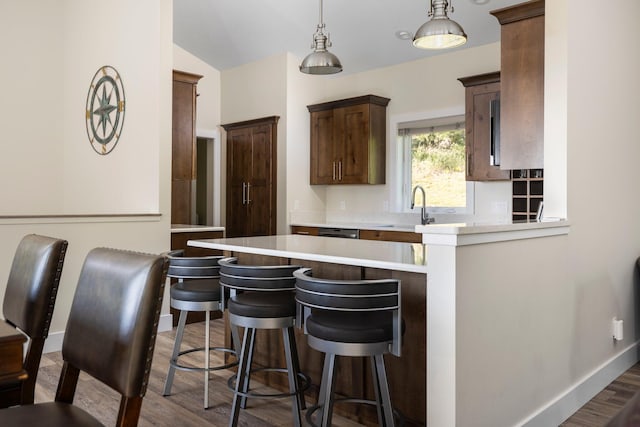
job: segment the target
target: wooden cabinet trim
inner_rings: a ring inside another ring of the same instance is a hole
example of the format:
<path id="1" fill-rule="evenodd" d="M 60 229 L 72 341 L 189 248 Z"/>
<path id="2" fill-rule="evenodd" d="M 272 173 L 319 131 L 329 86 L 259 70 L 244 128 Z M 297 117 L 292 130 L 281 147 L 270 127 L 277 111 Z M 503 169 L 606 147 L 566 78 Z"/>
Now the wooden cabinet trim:
<path id="1" fill-rule="evenodd" d="M 195 84 L 204 76 L 196 74 L 178 70 L 173 70 L 173 80 L 185 83 L 194 84 Z"/>
<path id="2" fill-rule="evenodd" d="M 365 95 L 362 96 L 338 100 L 315 104 L 307 106 L 309 112 L 312 112 L 325 110 L 329 110 L 337 108 L 363 104 L 371 104 L 386 107 L 390 101 L 389 98 L 373 95 Z"/>
<path id="3" fill-rule="evenodd" d="M 545 0 L 536 0 L 530 1 L 513 6 L 506 7 L 498 10 L 490 11 L 490 14 L 496 17 L 501 25 L 504 25 L 522 20 L 544 15 L 545 11 Z"/>
<path id="4" fill-rule="evenodd" d="M 486 73 L 472 76 L 457 78 L 462 83 L 464 87 L 468 87 L 500 82 L 500 71 Z"/>
<path id="5" fill-rule="evenodd" d="M 254 127 L 255 125 L 274 124 L 274 125 L 278 123 L 280 116 L 269 116 L 267 117 L 238 122 L 220 125 L 227 131 L 246 127 Z"/>

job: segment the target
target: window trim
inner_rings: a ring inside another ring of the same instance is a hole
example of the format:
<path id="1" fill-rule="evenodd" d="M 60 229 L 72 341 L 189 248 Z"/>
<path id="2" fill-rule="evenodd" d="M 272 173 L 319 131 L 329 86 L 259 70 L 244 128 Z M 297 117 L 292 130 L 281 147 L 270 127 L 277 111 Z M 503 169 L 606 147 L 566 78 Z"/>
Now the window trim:
<path id="1" fill-rule="evenodd" d="M 390 120 L 390 140 L 395 142 L 395 150 L 391 150 L 393 167 L 391 178 L 394 197 L 392 202 L 396 212 L 407 213 L 420 212 L 420 207 L 410 208 L 411 200 L 411 177 L 410 166 L 407 170 L 406 166 L 411 164 L 410 152 L 399 136 L 399 129 L 403 123 L 427 120 L 435 120 L 447 117 L 464 117 L 465 113 L 464 105 L 455 107 L 437 110 L 412 113 L 392 116 Z M 475 186 L 473 182 L 467 181 L 466 186 L 466 207 L 427 207 L 427 213 L 434 214 L 473 215 L 475 210 Z M 427 193 L 427 203 L 429 198 Z"/>

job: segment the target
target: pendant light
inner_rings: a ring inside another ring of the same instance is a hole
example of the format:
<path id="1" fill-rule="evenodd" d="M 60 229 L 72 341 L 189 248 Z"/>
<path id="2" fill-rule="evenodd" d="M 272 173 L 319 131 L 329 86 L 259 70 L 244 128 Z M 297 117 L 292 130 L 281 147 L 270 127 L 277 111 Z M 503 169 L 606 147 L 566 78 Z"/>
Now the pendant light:
<path id="1" fill-rule="evenodd" d="M 301 72 L 308 74 L 334 74 L 342 71 L 342 66 L 338 58 L 327 50 L 327 47 L 331 47 L 331 43 L 328 36 L 323 33 L 325 26 L 323 19 L 323 0 L 319 0 L 320 8 L 319 19 L 319 23 L 313 37 L 313 42 L 311 46 L 313 52 L 306 56 L 299 67 Z"/>
<path id="2" fill-rule="evenodd" d="M 465 43 L 467 39 L 465 32 L 459 24 L 449 19 L 447 15 L 448 11 L 454 12 L 453 6 L 449 7 L 449 1 L 445 0 L 430 0 L 430 9 L 427 15 L 432 18 L 422 25 L 415 34 L 413 41 L 413 46 L 424 49 L 443 49 L 456 47 Z"/>

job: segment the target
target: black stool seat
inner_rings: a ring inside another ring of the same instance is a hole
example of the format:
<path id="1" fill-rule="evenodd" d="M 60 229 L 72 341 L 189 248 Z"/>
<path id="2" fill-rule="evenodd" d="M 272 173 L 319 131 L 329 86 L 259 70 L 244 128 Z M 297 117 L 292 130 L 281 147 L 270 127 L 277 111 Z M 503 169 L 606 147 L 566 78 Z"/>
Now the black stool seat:
<path id="1" fill-rule="evenodd" d="M 186 280 L 175 284 L 171 287 L 170 292 L 171 298 L 184 301 L 196 301 L 200 302 L 205 301 L 219 301 L 221 296 L 219 283 L 217 279 L 203 280 L 205 279 L 199 279 L 195 280 Z"/>
<path id="2" fill-rule="evenodd" d="M 261 318 L 295 317 L 296 304 L 293 292 L 287 291 L 285 292 L 247 292 L 233 296 L 228 302 L 228 309 L 231 314 L 248 317 Z"/>
<path id="3" fill-rule="evenodd" d="M 392 313 L 388 312 L 346 312 L 312 311 L 311 315 L 305 319 L 305 323 L 308 333 L 320 339 L 329 341 L 351 343 L 368 343 L 392 341 L 394 332 L 393 330 Z"/>

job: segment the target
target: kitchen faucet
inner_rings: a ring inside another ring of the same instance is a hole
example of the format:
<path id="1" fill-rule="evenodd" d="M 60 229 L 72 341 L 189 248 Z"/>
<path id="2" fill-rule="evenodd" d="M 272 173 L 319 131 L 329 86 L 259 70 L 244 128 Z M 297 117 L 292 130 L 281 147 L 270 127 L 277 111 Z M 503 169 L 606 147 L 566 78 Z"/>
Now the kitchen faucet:
<path id="1" fill-rule="evenodd" d="M 433 217 L 429 217 L 428 213 L 426 211 L 426 197 L 425 190 L 420 186 L 418 185 L 413 188 L 411 200 L 411 209 L 413 209 L 415 205 L 415 196 L 418 189 L 422 192 L 422 196 L 421 219 L 421 224 L 424 225 L 428 224 L 433 223 L 435 219 Z"/>

